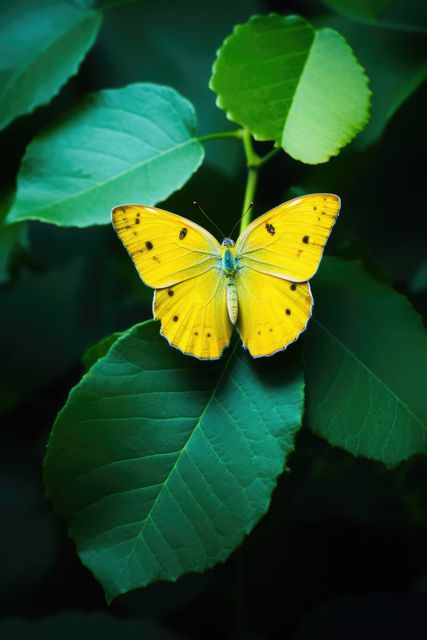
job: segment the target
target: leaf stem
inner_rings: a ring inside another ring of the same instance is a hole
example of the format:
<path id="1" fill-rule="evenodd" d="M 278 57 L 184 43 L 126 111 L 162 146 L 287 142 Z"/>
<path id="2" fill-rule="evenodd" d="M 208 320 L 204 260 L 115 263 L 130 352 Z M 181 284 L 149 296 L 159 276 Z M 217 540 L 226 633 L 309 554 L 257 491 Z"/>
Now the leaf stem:
<path id="1" fill-rule="evenodd" d="M 200 136 L 196 139 L 200 142 L 203 142 L 211 140 L 223 139 L 232 138 L 238 139 L 242 139 L 243 135 L 243 129 L 237 129 L 235 130 L 208 134 Z"/>
<path id="2" fill-rule="evenodd" d="M 258 168 L 253 167 L 249 167 L 243 203 L 242 214 L 239 233 L 240 235 L 249 224 L 251 220 L 252 207 L 250 206 L 254 199 L 255 194 L 258 181 Z"/>

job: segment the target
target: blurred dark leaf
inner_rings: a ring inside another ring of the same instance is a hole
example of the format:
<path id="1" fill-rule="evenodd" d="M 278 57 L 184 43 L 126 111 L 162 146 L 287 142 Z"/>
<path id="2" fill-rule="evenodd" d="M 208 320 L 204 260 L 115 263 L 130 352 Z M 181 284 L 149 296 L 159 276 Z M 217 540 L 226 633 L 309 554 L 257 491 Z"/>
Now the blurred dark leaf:
<path id="1" fill-rule="evenodd" d="M 82 357 L 82 362 L 86 373 L 90 368 L 102 357 L 108 352 L 110 348 L 114 343 L 122 334 L 122 332 L 116 332 L 112 334 L 103 338 L 98 342 L 87 349 L 84 353 Z"/>
<path id="2" fill-rule="evenodd" d="M 15 619 L 4 620 L 0 622 L 0 636 L 6 640 L 65 640 L 74 640 L 78 637 L 84 640 L 91 638 L 101 638 L 105 640 L 180 640 L 184 640 L 184 637 L 159 626 L 154 622 L 148 621 L 137 621 L 116 619 L 104 613 L 75 613 L 71 612 L 32 621 L 27 621 Z"/>
<path id="3" fill-rule="evenodd" d="M 4 127 L 16 117 L 31 112 L 38 106 L 49 102 L 67 80 L 76 73 L 84 57 L 95 41 L 102 19 L 101 14 L 70 0 L 21 0 L 2 0 L 0 19 L 0 129 Z"/>
<path id="4" fill-rule="evenodd" d="M 27 243 L 27 232 L 25 223 L 18 223 L 10 225 L 4 225 L 4 218 L 13 200 L 14 194 L 11 192 L 0 198 L 0 286 L 5 284 L 10 279 L 10 264 L 17 249 L 26 247 Z"/>
<path id="5" fill-rule="evenodd" d="M 1 566 L 0 597 L 0 609 L 2 616 L 10 610 L 16 611 L 27 601 L 31 601 L 32 593 L 42 586 L 57 557 L 59 538 L 56 520 L 44 499 L 40 468 L 41 448 L 36 437 L 29 442 L 24 438 L 6 434 L 5 430 L 10 425 L 2 424 L 2 431 L 0 457 L 0 507 L 2 515 L 2 525 L 0 529 Z M 0 636 L 6 638 L 0 629 Z"/>
<path id="6" fill-rule="evenodd" d="M 334 600 L 308 614 L 306 619 L 293 637 L 293 640 L 316 640 L 323 638 L 330 640 L 359 640 L 363 638 L 367 640 L 401 640 L 405 638 L 412 640 L 424 640 L 427 633 L 427 623 L 425 619 L 425 612 L 427 604 L 427 594 L 422 592 L 414 592 L 406 595 L 373 594 L 366 597 L 353 598 L 349 597 Z"/>
<path id="7" fill-rule="evenodd" d="M 324 4 L 347 17 L 367 23 L 375 24 L 393 29 L 398 29 L 410 31 L 418 31 L 425 30 L 427 33 L 427 6 L 425 2 L 418 0 L 323 0 Z"/>

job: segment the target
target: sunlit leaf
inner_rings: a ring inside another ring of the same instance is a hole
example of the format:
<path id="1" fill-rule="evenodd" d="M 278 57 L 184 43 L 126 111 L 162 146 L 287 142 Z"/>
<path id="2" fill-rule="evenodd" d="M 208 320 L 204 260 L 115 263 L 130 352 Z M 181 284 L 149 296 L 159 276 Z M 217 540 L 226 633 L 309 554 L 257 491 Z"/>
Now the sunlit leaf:
<path id="1" fill-rule="evenodd" d="M 76 73 L 82 60 L 95 41 L 102 19 L 101 14 L 75 2 L 64 0 L 33 0 L 29 2 L 22 0 L 2 0 L 0 14 L 0 129 L 4 127 L 16 117 L 31 112 L 37 107 L 50 101 L 57 93 L 70 76 Z"/>
<path id="2" fill-rule="evenodd" d="M 82 560 L 102 583 L 108 599 L 158 580 L 172 580 L 189 571 L 203 571 L 228 557 L 267 510 L 276 479 L 294 445 L 294 437 L 301 421 L 303 385 L 300 367 L 290 350 L 273 359 L 254 361 L 236 344 L 221 361 L 203 362 L 181 354 L 160 337 L 158 323 L 149 321 L 125 333 L 92 368 L 72 392 L 53 429 L 45 461 L 45 475 L 48 495 L 56 510 L 70 517 L 70 532 Z"/>
<path id="3" fill-rule="evenodd" d="M 210 86 L 218 94 L 217 103 L 226 113 L 229 119 L 247 127 L 257 140 L 273 140 L 294 158 L 310 164 L 325 162 L 347 144 L 361 131 L 368 121 L 370 95 L 365 74 L 344 38 L 334 30 L 328 29 L 315 30 L 303 17 L 271 15 L 257 16 L 244 25 L 238 25 L 222 46 L 214 66 Z"/>
<path id="4" fill-rule="evenodd" d="M 305 340 L 305 355 L 307 390 L 307 417 L 311 429 L 335 446 L 340 446 L 355 455 L 365 456 L 393 466 L 417 453 L 427 453 L 427 405 L 424 400 L 427 377 L 427 335 L 420 319 L 406 298 L 384 283 L 373 278 L 357 263 L 325 258 L 314 284 L 315 314 Z"/>
<path id="5" fill-rule="evenodd" d="M 139 203 L 151 205 L 166 198 L 174 191 L 182 186 L 199 166 L 203 158 L 203 147 L 194 137 L 196 122 L 194 110 L 191 104 L 172 89 L 154 84 L 135 84 L 119 89 L 104 90 L 88 96 L 78 108 L 37 136 L 29 146 L 23 160 L 18 178 L 17 197 L 6 220 L 37 219 L 65 226 L 85 226 L 111 222 L 111 208 L 122 203 Z"/>

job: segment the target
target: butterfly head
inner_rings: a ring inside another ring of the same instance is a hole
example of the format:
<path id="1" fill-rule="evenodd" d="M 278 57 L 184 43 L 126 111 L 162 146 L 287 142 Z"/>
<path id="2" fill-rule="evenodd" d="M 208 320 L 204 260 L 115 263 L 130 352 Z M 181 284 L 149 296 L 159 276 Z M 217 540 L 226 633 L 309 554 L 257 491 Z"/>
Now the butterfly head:
<path id="1" fill-rule="evenodd" d="M 235 244 L 233 240 L 229 238 L 224 238 L 224 239 L 221 244 L 221 246 L 230 247 L 234 247 Z"/>

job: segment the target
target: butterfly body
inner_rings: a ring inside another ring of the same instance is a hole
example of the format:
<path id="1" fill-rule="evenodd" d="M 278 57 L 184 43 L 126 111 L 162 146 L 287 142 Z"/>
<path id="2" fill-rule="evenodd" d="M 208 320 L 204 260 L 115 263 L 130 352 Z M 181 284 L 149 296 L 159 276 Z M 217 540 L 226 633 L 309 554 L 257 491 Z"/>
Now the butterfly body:
<path id="1" fill-rule="evenodd" d="M 340 199 L 332 194 L 313 194 L 286 202 L 253 221 L 238 238 L 236 244 L 228 237 L 221 244 L 205 229 L 185 218 L 157 208 L 140 205 L 123 205 L 113 209 L 113 225 L 132 258 L 143 281 L 154 289 L 153 316 L 161 321 L 161 332 L 171 344 L 185 353 L 201 359 L 218 359 L 228 345 L 235 324 L 244 345 L 254 357 L 270 355 L 285 348 L 303 332 L 310 318 L 313 303 L 308 281 L 317 270 L 325 244 L 339 211 Z"/>

